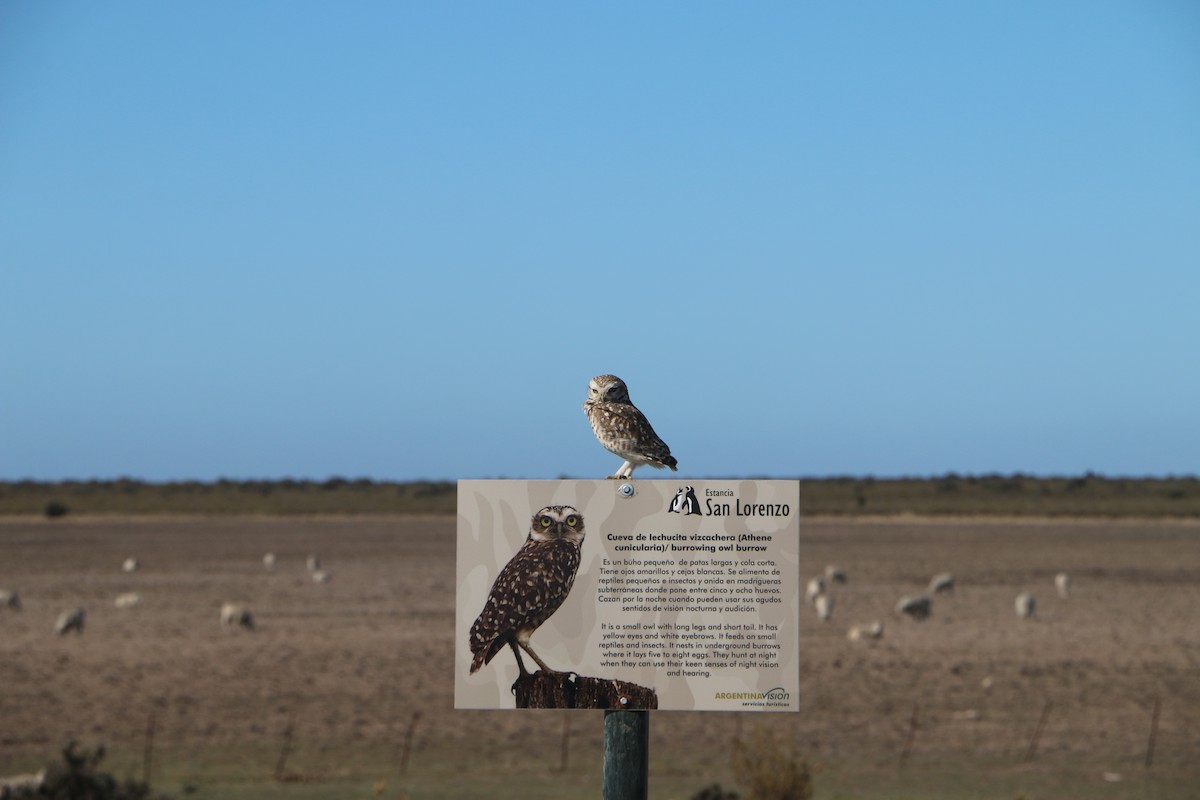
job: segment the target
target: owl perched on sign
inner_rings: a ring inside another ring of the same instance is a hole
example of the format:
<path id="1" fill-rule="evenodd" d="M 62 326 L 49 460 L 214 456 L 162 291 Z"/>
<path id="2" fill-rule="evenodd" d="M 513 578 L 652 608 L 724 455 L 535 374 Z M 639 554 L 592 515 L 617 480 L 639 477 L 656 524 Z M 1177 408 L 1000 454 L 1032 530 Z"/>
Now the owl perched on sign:
<path id="1" fill-rule="evenodd" d="M 545 673 L 554 674 L 558 672 L 549 668 L 529 645 L 530 635 L 562 605 L 570 590 L 580 563 L 581 547 L 585 534 L 583 517 L 574 507 L 556 505 L 542 508 L 532 518 L 530 531 L 524 543 L 500 572 L 493 585 L 481 613 L 470 629 L 469 646 L 474 656 L 470 669 L 472 674 L 489 662 L 507 644 L 512 648 L 522 677 L 529 675 L 519 652 L 523 649 Z"/>
<path id="2" fill-rule="evenodd" d="M 620 479 L 632 478 L 635 467 L 647 464 L 656 468 L 668 467 L 677 471 L 677 461 L 671 454 L 669 448 L 656 433 L 643 413 L 631 403 L 626 385 L 619 377 L 608 374 L 595 377 L 589 383 L 588 399 L 583 405 L 596 437 L 606 449 L 624 459 L 624 463 L 611 478 Z"/>

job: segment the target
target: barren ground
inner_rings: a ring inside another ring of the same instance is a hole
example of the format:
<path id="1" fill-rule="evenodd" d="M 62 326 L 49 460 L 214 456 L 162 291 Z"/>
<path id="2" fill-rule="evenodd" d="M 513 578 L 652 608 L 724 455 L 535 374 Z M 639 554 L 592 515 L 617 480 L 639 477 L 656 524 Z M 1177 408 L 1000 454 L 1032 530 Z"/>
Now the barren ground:
<path id="1" fill-rule="evenodd" d="M 18 590 L 24 610 L 0 609 L 0 775 L 35 769 L 70 738 L 107 745 L 111 765 L 140 776 L 149 720 L 154 717 L 154 776 L 167 792 L 189 782 L 210 796 L 242 796 L 228 786 L 254 786 L 246 796 L 288 796 L 366 798 L 372 781 L 385 780 L 387 796 L 473 796 L 484 786 L 492 797 L 597 796 L 602 728 L 601 712 L 456 712 L 452 708 L 454 613 L 454 519 L 450 517 L 326 518 L 104 518 L 0 519 L 0 587 Z M 714 779 L 728 785 L 732 739 L 760 727 L 789 737 L 817 769 L 818 796 L 923 796 L 954 796 L 1156 796 L 1183 796 L 1200 784 L 1200 524 L 1179 522 L 902 519 L 812 519 L 803 523 L 804 579 L 834 562 L 848 572 L 848 584 L 834 586 L 834 620 L 822 624 L 807 606 L 801 609 L 801 714 L 654 713 L 651 728 L 651 796 L 684 798 Z M 900 595 L 922 591 L 932 575 L 943 570 L 958 577 L 954 594 L 937 596 L 932 618 L 923 624 L 892 615 Z M 224 601 L 244 602 L 256 613 L 257 631 L 221 629 L 217 616 Z M 57 613 L 78 606 L 89 610 L 84 635 L 54 636 Z M 848 642 L 847 627 L 877 619 L 886 623 L 882 641 Z M 295 733 L 282 770 L 306 784 L 273 784 L 289 720 Z M 1021 590 L 1037 595 L 1036 618 L 1018 620 L 1012 602 Z M 320 585 L 310 580 L 303 561 L 318 553 L 333 579 Z M 1156 698 L 1161 707 L 1152 769 L 1144 767 Z M 1062 569 L 1073 575 L 1072 596 L 1057 598 L 1052 576 Z M 118 611 L 113 598 L 129 590 L 143 594 L 142 606 Z M 406 776 L 398 777 L 410 724 L 415 735 Z M 1032 759 L 1025 761 L 1042 712 L 1046 722 Z M 141 559 L 141 569 L 128 575 L 119 568 L 128 555 Z M 568 769 L 555 773 L 569 726 Z M 261 565 L 266 551 L 279 555 L 273 573 Z"/>

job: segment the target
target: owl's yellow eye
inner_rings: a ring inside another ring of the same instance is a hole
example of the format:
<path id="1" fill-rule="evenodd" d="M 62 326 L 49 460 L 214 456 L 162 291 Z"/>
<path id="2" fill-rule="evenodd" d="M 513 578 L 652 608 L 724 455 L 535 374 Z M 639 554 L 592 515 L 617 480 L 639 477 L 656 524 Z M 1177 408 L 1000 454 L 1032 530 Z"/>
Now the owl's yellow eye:
<path id="1" fill-rule="evenodd" d="M 575 527 L 579 521 L 577 517 L 573 515 L 567 517 L 566 522 L 569 527 Z"/>
<path id="2" fill-rule="evenodd" d="M 552 519 L 548 516 L 543 515 L 540 519 L 540 523 L 543 528 L 549 528 L 552 524 Z"/>

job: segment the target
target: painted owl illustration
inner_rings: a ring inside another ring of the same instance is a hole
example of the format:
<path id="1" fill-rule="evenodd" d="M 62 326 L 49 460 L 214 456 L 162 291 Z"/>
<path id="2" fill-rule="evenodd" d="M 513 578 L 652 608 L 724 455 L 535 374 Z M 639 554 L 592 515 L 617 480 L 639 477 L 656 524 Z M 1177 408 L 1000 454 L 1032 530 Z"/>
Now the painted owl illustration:
<path id="1" fill-rule="evenodd" d="M 581 547 L 585 534 L 583 516 L 572 506 L 553 505 L 542 508 L 532 518 L 529 534 L 522 546 L 503 568 L 494 582 L 481 613 L 470 629 L 469 643 L 473 656 L 470 672 L 474 673 L 487 663 L 507 644 L 512 648 L 522 677 L 529 675 L 519 652 L 523 649 L 545 673 L 554 674 L 559 672 L 548 667 L 529 645 L 530 635 L 562 606 L 571 588 L 580 563 Z"/>
<path id="2" fill-rule="evenodd" d="M 631 479 L 635 468 L 643 464 L 657 468 L 669 467 L 673 471 L 677 470 L 677 459 L 671 455 L 669 447 L 656 433 L 643 413 L 631 403 L 626 383 L 610 373 L 593 378 L 589 383 L 588 399 L 583 405 L 596 437 L 604 447 L 625 461 L 611 477 L 615 479 Z"/>

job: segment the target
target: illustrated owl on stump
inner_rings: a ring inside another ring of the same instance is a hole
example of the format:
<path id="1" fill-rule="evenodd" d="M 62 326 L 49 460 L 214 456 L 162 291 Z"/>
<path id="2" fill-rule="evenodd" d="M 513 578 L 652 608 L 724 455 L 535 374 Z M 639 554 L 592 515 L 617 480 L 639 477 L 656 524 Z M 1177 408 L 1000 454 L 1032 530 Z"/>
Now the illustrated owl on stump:
<path id="1" fill-rule="evenodd" d="M 677 471 L 677 460 L 671 455 L 669 447 L 656 433 L 643 413 L 631 403 L 627 387 L 623 380 L 613 375 L 605 374 L 593 378 L 589 383 L 588 399 L 583 405 L 596 437 L 606 449 L 625 460 L 611 479 L 631 479 L 635 467 L 647 464 L 656 468 L 669 467 L 672 471 Z"/>
<path id="2" fill-rule="evenodd" d="M 528 675 L 519 650 L 524 650 L 546 674 L 560 674 L 547 666 L 529 645 L 530 636 L 562 605 L 570 590 L 580 563 L 581 547 L 585 534 L 583 517 L 574 507 L 555 505 L 542 508 L 532 518 L 529 534 L 522 546 L 503 568 L 494 582 L 481 613 L 470 629 L 469 645 L 474 657 L 470 669 L 472 674 L 489 662 L 506 644 L 512 647 L 522 678 Z"/>

